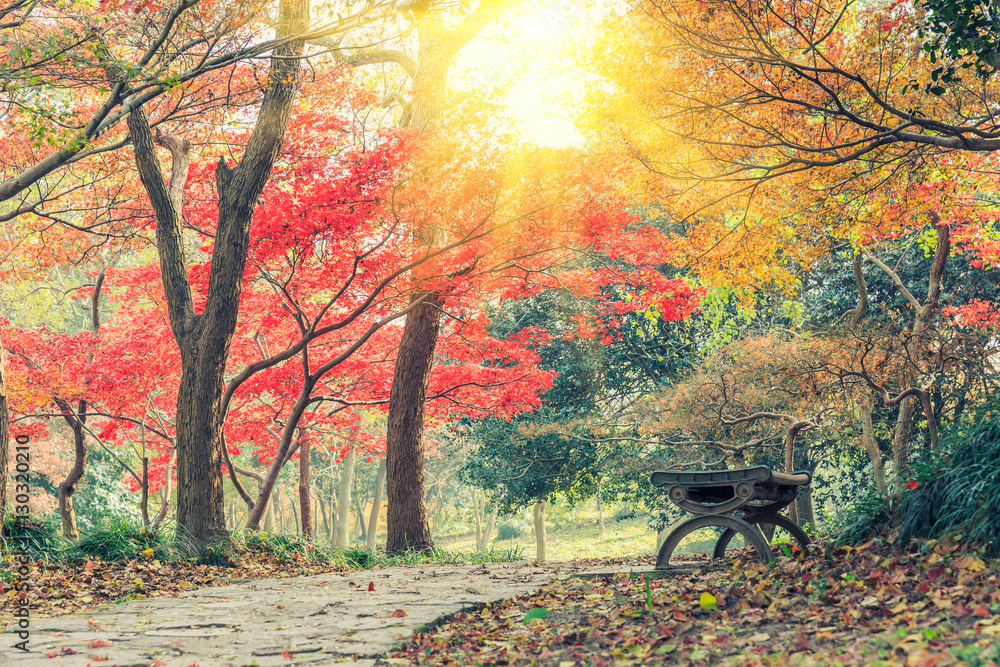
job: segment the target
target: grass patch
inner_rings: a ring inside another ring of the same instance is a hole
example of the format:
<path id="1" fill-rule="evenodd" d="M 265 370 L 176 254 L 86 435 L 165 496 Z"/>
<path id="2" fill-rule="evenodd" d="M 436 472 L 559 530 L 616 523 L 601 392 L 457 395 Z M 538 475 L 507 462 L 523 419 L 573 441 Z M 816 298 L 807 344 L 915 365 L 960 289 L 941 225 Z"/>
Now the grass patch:
<path id="1" fill-rule="evenodd" d="M 66 553 L 71 558 L 96 557 L 109 562 L 149 559 L 167 560 L 179 558 L 172 534 L 174 530 L 170 530 L 162 524 L 154 529 L 144 527 L 140 522 L 125 518 L 117 518 L 107 525 L 96 529 L 82 536 L 79 542 Z"/>
<path id="2" fill-rule="evenodd" d="M 370 554 L 373 564 L 384 566 L 395 566 L 421 564 L 474 564 L 494 562 L 508 562 L 526 559 L 524 546 L 516 545 L 508 547 L 492 548 L 486 552 L 476 551 L 451 551 L 439 548 L 427 551 L 408 551 L 403 553 L 390 555 L 380 551 Z"/>
<path id="3" fill-rule="evenodd" d="M 14 514 L 10 514 L 5 518 L 0 535 L 0 553 L 5 559 L 26 550 L 32 560 L 52 561 L 62 559 L 70 544 L 62 535 L 61 521 L 51 516 L 14 523 Z"/>

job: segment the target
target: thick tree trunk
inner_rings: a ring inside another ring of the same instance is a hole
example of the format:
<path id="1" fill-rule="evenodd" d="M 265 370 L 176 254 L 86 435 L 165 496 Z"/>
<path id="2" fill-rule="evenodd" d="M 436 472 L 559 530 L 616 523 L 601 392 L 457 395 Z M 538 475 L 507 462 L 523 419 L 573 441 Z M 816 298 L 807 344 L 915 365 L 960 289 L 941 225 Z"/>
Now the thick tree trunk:
<path id="1" fill-rule="evenodd" d="M 357 457 L 356 449 L 352 446 L 349 454 L 344 463 L 339 484 L 336 529 L 336 540 L 334 545 L 340 547 L 349 547 L 350 541 L 351 495 L 354 470 L 356 465 Z"/>
<path id="2" fill-rule="evenodd" d="M 299 466 L 299 483 L 298 487 L 302 520 L 302 531 L 305 537 L 312 539 L 313 535 L 310 490 L 310 446 L 308 441 L 304 436 L 304 431 L 300 427 Z"/>
<path id="3" fill-rule="evenodd" d="M 883 460 L 875 438 L 870 406 L 867 400 L 860 402 L 859 409 L 862 425 L 862 444 L 872 464 L 874 482 L 879 492 L 884 494 L 888 488 L 884 470 Z"/>
<path id="4" fill-rule="evenodd" d="M 386 458 L 380 459 L 376 479 L 375 490 L 372 503 L 372 507 L 369 519 L 367 532 L 366 549 L 371 552 L 375 550 L 375 545 L 378 521 L 385 484 L 386 476 Z"/>
<path id="5" fill-rule="evenodd" d="M 428 550 L 434 547 L 427 521 L 424 486 L 423 455 L 423 440 L 425 400 L 440 324 L 439 300 L 437 294 L 429 294 L 423 303 L 408 314 L 398 352 L 390 395 L 387 423 L 387 444 L 386 461 L 388 486 L 387 553 L 398 553 L 410 550 Z"/>
<path id="6" fill-rule="evenodd" d="M 426 391 L 440 325 L 437 294 L 430 294 L 427 301 L 408 315 L 397 359 L 388 410 L 387 443 L 388 514 L 386 552 L 397 553 L 409 549 L 426 550 L 434 546 L 427 524 L 423 474 L 423 420 Z M 434 10 L 428 12 L 416 23 L 420 46 L 412 81 L 413 99 L 401 116 L 400 125 L 411 127 L 426 138 L 441 130 L 441 107 L 447 87 L 448 72 L 454 56 L 493 19 L 505 3 L 499 2 L 482 2 L 457 25 L 445 20 Z M 433 231 L 426 230 L 422 240 L 431 246 Z"/>
<path id="7" fill-rule="evenodd" d="M 171 328 L 181 352 L 182 371 L 176 411 L 177 477 L 177 531 L 196 548 L 215 541 L 232 547 L 226 526 L 222 482 L 222 397 L 226 386 L 223 375 L 236 324 L 246 263 L 251 217 L 280 149 L 291 114 L 298 81 L 303 42 L 290 41 L 274 50 L 255 127 L 238 164 L 231 170 L 221 158 L 215 172 L 218 198 L 218 222 L 205 305 L 200 313 L 195 313 L 185 258 L 182 217 L 183 197 L 191 144 L 175 137 L 158 137 L 156 141 L 171 151 L 174 166 L 168 188 L 165 184 L 145 110 L 139 106 L 128 115 L 128 128 L 141 181 L 155 211 L 157 247 Z M 309 19 L 309 0 L 281 0 L 276 34 L 280 38 L 305 32 Z"/>
<path id="8" fill-rule="evenodd" d="M 545 501 L 535 502 L 533 509 L 533 517 L 534 529 L 536 540 L 536 561 L 542 561 L 546 560 L 546 542 L 545 519 Z"/>
<path id="9" fill-rule="evenodd" d="M 221 442 L 222 415 L 220 409 L 225 359 L 215 355 L 206 356 L 189 354 L 183 368 L 178 395 L 176 422 L 177 464 L 177 503 L 178 531 L 189 539 L 197 547 L 216 542 L 228 542 L 229 536 L 225 526 Z"/>

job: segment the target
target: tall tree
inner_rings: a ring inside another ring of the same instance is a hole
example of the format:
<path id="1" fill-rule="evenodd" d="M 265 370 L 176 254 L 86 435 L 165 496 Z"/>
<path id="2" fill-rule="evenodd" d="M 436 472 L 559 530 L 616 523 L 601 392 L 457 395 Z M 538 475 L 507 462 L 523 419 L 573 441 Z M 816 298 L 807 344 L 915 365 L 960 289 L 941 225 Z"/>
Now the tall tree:
<path id="1" fill-rule="evenodd" d="M 425 406 L 428 385 L 441 323 L 441 295 L 434 290 L 413 297 L 423 302 L 407 317 L 397 357 L 388 408 L 386 462 L 388 495 L 386 552 L 432 549 L 433 543 L 427 519 L 423 471 Z M 431 135 L 440 130 L 442 105 L 444 101 L 450 67 L 455 56 L 505 4 L 504 0 L 484 0 L 471 15 L 453 25 L 446 21 L 439 10 L 431 10 L 416 17 L 419 40 L 419 50 L 412 76 L 413 97 L 402 116 L 401 123 L 424 135 Z M 423 242 L 433 245 L 432 230 L 427 230 Z"/>
<path id="2" fill-rule="evenodd" d="M 203 309 L 196 314 L 185 257 L 181 212 L 188 167 L 190 143 L 176 138 L 159 138 L 170 150 L 173 163 L 169 187 L 165 184 L 145 110 L 141 106 L 129 112 L 128 125 L 140 178 L 156 214 L 158 251 L 171 328 L 181 353 L 182 373 L 176 413 L 177 473 L 178 481 L 177 530 L 197 545 L 228 541 L 222 485 L 222 398 L 225 387 L 224 372 L 238 314 L 252 214 L 280 149 L 292 110 L 305 42 L 294 37 L 308 30 L 309 0 L 282 0 L 276 34 L 282 44 L 274 49 L 254 130 L 242 156 L 233 169 L 221 158 L 216 171 L 218 223 L 209 284 Z"/>

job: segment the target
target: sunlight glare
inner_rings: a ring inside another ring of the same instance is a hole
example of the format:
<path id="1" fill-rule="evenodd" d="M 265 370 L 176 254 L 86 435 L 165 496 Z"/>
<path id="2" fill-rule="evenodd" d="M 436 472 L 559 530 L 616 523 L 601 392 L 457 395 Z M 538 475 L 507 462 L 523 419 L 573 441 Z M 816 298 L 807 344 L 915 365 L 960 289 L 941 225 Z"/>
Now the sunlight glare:
<path id="1" fill-rule="evenodd" d="M 569 107 L 582 96 L 582 84 L 565 63 L 569 21 L 577 19 L 565 3 L 559 3 L 514 18 L 506 25 L 477 36 L 459 53 L 455 68 L 455 84 L 463 89 L 501 85 L 507 89 L 504 101 L 509 114 L 520 126 L 524 136 L 540 146 L 561 147 L 581 144 L 585 140 L 570 118 Z"/>

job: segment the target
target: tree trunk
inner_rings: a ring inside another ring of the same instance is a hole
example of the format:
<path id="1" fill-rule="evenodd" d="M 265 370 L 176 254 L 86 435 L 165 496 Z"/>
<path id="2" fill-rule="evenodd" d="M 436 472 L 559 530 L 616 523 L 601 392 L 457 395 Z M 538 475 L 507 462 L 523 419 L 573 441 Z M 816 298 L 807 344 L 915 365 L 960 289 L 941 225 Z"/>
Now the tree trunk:
<path id="1" fill-rule="evenodd" d="M 375 490 L 372 503 L 372 507 L 369 519 L 367 532 L 366 549 L 371 552 L 375 550 L 375 544 L 378 521 L 385 484 L 386 476 L 386 458 L 380 459 L 376 479 Z"/>
<path id="2" fill-rule="evenodd" d="M 536 539 L 536 561 L 542 561 L 546 560 L 546 542 L 545 519 L 545 511 L 546 501 L 539 501 L 534 504 L 533 509 L 534 530 Z"/>
<path id="3" fill-rule="evenodd" d="M 478 551 L 484 551 L 481 547 L 483 540 L 483 532 L 485 516 L 485 493 L 472 486 L 473 503 L 475 526 L 475 531 L 476 547 Z"/>
<path id="4" fill-rule="evenodd" d="M 386 460 L 388 491 L 387 537 L 386 552 L 391 554 L 414 550 L 430 550 L 434 546 L 427 522 L 424 487 L 423 452 L 423 440 L 425 400 L 440 324 L 439 302 L 437 294 L 429 294 L 424 302 L 408 314 L 397 356 L 388 407 Z"/>
<path id="5" fill-rule="evenodd" d="M 430 293 L 426 302 L 407 316 L 395 368 L 388 409 L 386 454 L 388 490 L 387 553 L 399 553 L 409 549 L 424 550 L 433 548 L 433 541 L 427 525 L 424 487 L 423 456 L 424 402 L 440 324 L 438 294 Z M 439 131 L 441 111 L 440 106 L 446 91 L 449 68 L 454 56 L 493 19 L 503 3 L 482 3 L 456 26 L 432 9 L 416 21 L 420 46 L 412 82 L 413 98 L 401 117 L 400 124 L 412 128 L 427 138 Z M 429 247 L 433 231 L 428 231 L 422 239 Z"/>
<path id="6" fill-rule="evenodd" d="M 297 511 L 294 497 L 289 492 L 289 502 L 292 512 L 293 517 L 292 528 L 292 533 L 302 533 L 301 527 L 300 518 L 298 511 Z"/>
<path id="7" fill-rule="evenodd" d="M 349 454 L 344 463 L 339 486 L 338 495 L 336 529 L 336 538 L 334 546 L 343 547 L 348 547 L 350 542 L 351 495 L 354 470 L 356 465 L 357 456 L 356 449 L 352 446 Z"/>
<path id="8" fill-rule="evenodd" d="M 498 510 L 496 506 L 494 506 L 489 515 L 483 535 L 483 542 L 479 550 L 483 552 L 488 551 L 493 538 L 492 537 L 494 533 L 498 516 Z"/>
<path id="9" fill-rule="evenodd" d="M 602 493 L 600 486 L 599 485 L 596 497 L 597 502 L 598 518 L 599 531 L 598 540 L 602 540 L 604 537 L 606 528 L 605 524 L 604 509 Z"/>
<path id="10" fill-rule="evenodd" d="M 816 527 L 815 512 L 811 489 L 809 485 L 798 487 L 795 503 L 798 524 L 804 528 L 807 524 Z M 809 458 L 809 443 L 804 441 L 796 451 L 795 464 L 795 469 L 813 471 L 815 466 L 811 462 Z"/>
<path id="11" fill-rule="evenodd" d="M 155 528 L 160 525 L 165 518 L 168 512 L 170 504 L 172 490 L 173 476 L 173 470 L 176 462 L 177 454 L 176 445 L 171 449 L 171 455 L 166 468 L 165 473 L 164 486 L 162 490 L 163 494 L 163 498 L 160 509 L 157 515 L 153 520 L 152 527 Z"/>
<path id="12" fill-rule="evenodd" d="M 316 500 L 317 500 L 317 512 L 322 518 L 323 522 L 324 534 L 326 535 L 328 542 L 332 532 L 332 527 L 328 519 L 328 503 L 324 499 L 322 494 L 317 494 Z"/>
<path id="13" fill-rule="evenodd" d="M 880 493 L 885 494 L 888 489 L 882 457 L 875 438 L 870 405 L 866 399 L 860 403 L 859 408 L 862 425 L 862 440 L 863 446 L 872 464 L 874 481 L 876 487 Z"/>
<path id="14" fill-rule="evenodd" d="M 275 532 L 276 522 L 275 510 L 273 497 L 269 497 L 264 512 L 264 519 L 262 525 L 262 530 L 265 532 Z"/>
<path id="15" fill-rule="evenodd" d="M 300 428 L 299 433 L 300 440 L 299 453 L 299 483 L 298 487 L 301 512 L 302 531 L 304 536 L 309 539 L 313 539 L 310 487 L 310 445 L 304 434 L 304 429 Z"/>
<path id="16" fill-rule="evenodd" d="M 149 514 L 149 458 L 144 456 L 142 460 L 141 501 L 141 511 L 144 528 L 149 528 L 151 522 Z"/>
<path id="17" fill-rule="evenodd" d="M 364 507 L 358 507 L 356 510 L 356 529 L 355 533 L 363 542 L 367 542 L 367 528 L 366 519 L 364 515 Z"/>
<path id="18" fill-rule="evenodd" d="M 191 144 L 176 137 L 158 137 L 156 141 L 170 149 L 174 164 L 168 190 L 154 147 L 154 140 L 143 106 L 129 112 L 128 128 L 140 177 L 156 216 L 156 236 L 163 284 L 171 328 L 181 353 L 182 370 L 176 414 L 177 476 L 177 532 L 197 549 L 215 541 L 233 547 L 226 527 L 222 479 L 222 398 L 226 384 L 223 376 L 237 319 L 248 248 L 251 217 L 280 149 L 289 122 L 298 81 L 303 42 L 296 39 L 274 49 L 256 124 L 238 164 L 231 170 L 221 157 L 216 170 L 218 222 L 205 305 L 201 312 L 196 314 L 186 266 L 182 216 L 183 198 Z M 309 19 L 309 0 L 282 0 L 276 32 L 278 39 L 305 32 Z"/>
<path id="19" fill-rule="evenodd" d="M 72 468 L 58 488 L 58 503 L 62 526 L 63 535 L 70 540 L 79 538 L 73 500 L 73 495 L 79 482 L 83 478 L 86 460 L 87 452 L 83 427 L 86 419 L 86 400 L 81 400 L 79 406 L 79 414 L 75 413 L 69 403 L 61 399 L 55 401 L 72 431 L 74 444 L 74 460 Z"/>

